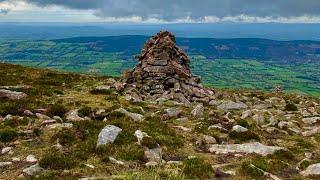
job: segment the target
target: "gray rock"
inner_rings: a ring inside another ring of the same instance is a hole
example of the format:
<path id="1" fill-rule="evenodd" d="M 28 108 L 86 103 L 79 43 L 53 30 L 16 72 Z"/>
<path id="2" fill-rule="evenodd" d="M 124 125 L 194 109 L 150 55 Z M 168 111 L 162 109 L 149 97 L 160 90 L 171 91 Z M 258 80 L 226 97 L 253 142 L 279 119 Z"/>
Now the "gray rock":
<path id="1" fill-rule="evenodd" d="M 141 145 L 141 141 L 142 141 L 144 137 L 149 137 L 147 133 L 143 132 L 140 130 L 136 130 L 134 134 L 138 141 L 138 144 Z"/>
<path id="2" fill-rule="evenodd" d="M 160 164 L 158 163 L 160 162 L 149 161 L 151 162 L 148 162 L 144 165 L 147 167 L 154 167 Z"/>
<path id="3" fill-rule="evenodd" d="M 147 162 L 156 162 L 160 163 L 162 159 L 162 149 L 159 147 L 152 149 L 148 149 L 144 151 L 145 158 L 149 161 Z"/>
<path id="4" fill-rule="evenodd" d="M 125 165 L 125 163 L 121 161 L 114 159 L 116 158 L 110 157 L 109 158 L 110 162 L 114 164 L 120 165 L 124 166 L 122 165 Z"/>
<path id="5" fill-rule="evenodd" d="M 51 120 L 44 120 L 41 124 L 40 126 L 46 126 L 51 124 L 55 124 L 56 122 L 57 121 L 53 119 Z"/>
<path id="6" fill-rule="evenodd" d="M 61 117 L 57 116 L 53 116 L 53 119 L 60 123 L 64 122 L 63 121 Z"/>
<path id="7" fill-rule="evenodd" d="M 204 135 L 203 138 L 204 143 L 209 144 L 216 144 L 217 142 L 215 138 L 211 136 L 207 135 Z"/>
<path id="8" fill-rule="evenodd" d="M 122 129 L 116 126 L 112 125 L 109 125 L 105 126 L 99 134 L 97 144 L 97 146 L 104 145 L 109 143 L 113 143 L 114 142 L 118 135 L 122 130 Z"/>
<path id="9" fill-rule="evenodd" d="M 38 161 L 34 155 L 28 155 L 26 158 L 26 162 L 31 163 L 36 163 Z"/>
<path id="10" fill-rule="evenodd" d="M 239 125 L 236 125 L 232 127 L 232 131 L 239 132 L 237 133 L 246 132 L 248 131 L 248 129 Z"/>
<path id="11" fill-rule="evenodd" d="M 305 137 L 313 136 L 314 135 L 320 133 L 320 127 L 312 127 L 312 129 L 307 131 L 302 132 L 302 135 Z"/>
<path id="12" fill-rule="evenodd" d="M 247 110 L 243 112 L 242 111 L 241 119 L 245 119 L 251 116 L 252 116 L 252 111 L 251 110 Z"/>
<path id="13" fill-rule="evenodd" d="M 215 106 L 219 105 L 220 102 L 216 100 L 212 100 L 208 103 L 210 104 L 208 105 Z"/>
<path id="14" fill-rule="evenodd" d="M 36 165 L 33 165 L 27 168 L 23 169 L 23 173 L 26 175 L 33 176 L 40 174 L 44 169 L 39 166 L 39 164 L 34 164 Z"/>
<path id="15" fill-rule="evenodd" d="M 242 102 L 236 102 L 238 103 L 229 100 L 229 101 L 221 103 L 221 104 L 216 107 L 220 110 L 237 110 L 244 109 L 248 108 L 248 106 Z"/>
<path id="16" fill-rule="evenodd" d="M 255 114 L 252 118 L 258 125 L 261 125 L 265 124 L 265 119 L 264 115 L 260 114 Z"/>
<path id="17" fill-rule="evenodd" d="M 319 121 L 320 121 L 320 117 L 311 117 L 307 118 L 303 118 L 302 121 L 307 124 L 313 124 Z"/>
<path id="18" fill-rule="evenodd" d="M 203 104 L 199 103 L 201 104 L 199 104 L 193 109 L 191 113 L 193 117 L 199 117 L 203 116 L 204 108 Z"/>
<path id="19" fill-rule="evenodd" d="M 65 128 L 69 129 L 73 127 L 73 124 L 71 123 L 55 123 L 57 124 L 52 124 L 45 127 L 48 127 L 50 129 L 61 129 Z"/>
<path id="20" fill-rule="evenodd" d="M 51 120 L 51 118 L 45 115 L 40 113 L 36 113 L 36 117 L 41 120 Z"/>
<path id="21" fill-rule="evenodd" d="M 79 116 L 78 113 L 79 109 L 74 109 L 76 110 L 72 110 L 67 113 L 66 119 L 70 121 L 81 121 L 85 120 L 85 119 Z"/>
<path id="22" fill-rule="evenodd" d="M 245 153 L 250 154 L 255 153 L 264 156 L 275 153 L 275 152 L 280 150 L 284 150 L 285 148 L 280 147 L 276 146 L 267 146 L 262 144 L 258 142 L 253 142 L 255 143 L 236 144 L 224 145 L 212 145 L 209 149 L 210 152 L 213 153 L 221 154 L 234 153 Z"/>
<path id="23" fill-rule="evenodd" d="M 187 132 L 191 132 L 192 130 L 192 129 L 182 126 L 173 126 L 173 128 L 176 128 L 181 130 L 182 131 Z"/>
<path id="24" fill-rule="evenodd" d="M 182 111 L 182 110 L 174 108 L 167 108 L 169 109 L 165 109 L 165 113 L 169 118 L 178 117 L 181 115 Z"/>
<path id="25" fill-rule="evenodd" d="M 23 114 L 27 116 L 34 116 L 34 112 L 33 114 L 30 110 L 25 110 Z"/>
<path id="26" fill-rule="evenodd" d="M 307 167 L 304 171 L 303 171 L 299 173 L 303 176 L 305 176 L 320 175 L 320 163 L 316 164 L 313 164 Z"/>
<path id="27" fill-rule="evenodd" d="M 27 96 L 28 95 L 22 92 L 10 91 L 11 90 L 0 89 L 0 98 L 7 98 L 11 100 L 14 100 L 25 99 Z"/>
<path id="28" fill-rule="evenodd" d="M 115 110 L 116 111 L 121 113 L 127 116 L 128 117 L 129 117 L 135 121 L 140 122 L 144 120 L 144 116 L 140 114 L 136 113 L 132 113 L 122 108 Z"/>
<path id="29" fill-rule="evenodd" d="M 0 168 L 2 168 L 10 166 L 14 163 L 10 162 L 0 162 Z"/>
<path id="30" fill-rule="evenodd" d="M 2 147 L 1 154 L 3 155 L 9 153 L 11 150 L 12 152 L 12 147 L 4 147 L 3 149 Z"/>

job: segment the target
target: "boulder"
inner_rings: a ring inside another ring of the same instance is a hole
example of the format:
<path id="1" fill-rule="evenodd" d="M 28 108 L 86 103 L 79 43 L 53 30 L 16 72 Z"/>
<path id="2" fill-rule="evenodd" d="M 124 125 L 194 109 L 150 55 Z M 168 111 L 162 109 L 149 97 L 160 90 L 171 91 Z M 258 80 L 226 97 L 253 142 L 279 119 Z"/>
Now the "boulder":
<path id="1" fill-rule="evenodd" d="M 38 161 L 34 155 L 28 155 L 26 158 L 26 162 L 31 163 L 36 163 Z"/>
<path id="2" fill-rule="evenodd" d="M 204 107 L 203 104 L 198 104 L 192 111 L 191 113 L 193 117 L 199 117 L 203 116 L 204 111 Z"/>
<path id="3" fill-rule="evenodd" d="M 14 163 L 10 162 L 0 162 L 0 168 L 4 168 L 12 165 Z"/>
<path id="4" fill-rule="evenodd" d="M 248 130 L 248 129 L 239 125 L 236 125 L 232 127 L 232 131 L 239 132 L 237 133 L 247 132 Z"/>
<path id="5" fill-rule="evenodd" d="M 182 110 L 174 108 L 170 108 L 163 110 L 165 111 L 165 115 L 169 118 L 179 117 L 182 113 Z"/>
<path id="6" fill-rule="evenodd" d="M 36 164 L 34 165 L 33 165 L 27 168 L 23 169 L 23 173 L 26 175 L 30 176 L 34 176 L 39 174 L 43 171 L 45 170 L 38 165 L 40 164 Z"/>
<path id="7" fill-rule="evenodd" d="M 265 118 L 263 114 L 255 114 L 252 118 L 258 125 L 262 125 L 265 124 Z"/>
<path id="8" fill-rule="evenodd" d="M 156 162 L 160 163 L 162 159 L 162 149 L 159 147 L 151 149 L 146 149 L 144 152 L 145 157 L 148 162 Z"/>
<path id="9" fill-rule="evenodd" d="M 208 135 L 204 135 L 203 138 L 204 143 L 207 144 L 216 144 L 217 142 L 215 138 L 211 136 Z"/>
<path id="10" fill-rule="evenodd" d="M 320 121 L 320 117 L 310 117 L 306 118 L 303 118 L 302 121 L 307 124 L 313 124 L 319 121 Z"/>
<path id="11" fill-rule="evenodd" d="M 230 100 L 229 101 L 223 102 L 219 105 L 216 107 L 220 110 L 237 110 L 244 109 L 248 108 L 248 106 L 242 102 L 234 102 Z"/>
<path id="12" fill-rule="evenodd" d="M 11 90 L 0 89 L 0 98 L 7 98 L 11 100 L 14 100 L 25 99 L 27 96 L 28 95 L 22 92 L 10 91 Z"/>
<path id="13" fill-rule="evenodd" d="M 299 173 L 303 176 L 316 176 L 320 175 L 320 163 L 316 164 L 313 164 L 307 167 L 304 171 L 303 171 Z"/>
<path id="14" fill-rule="evenodd" d="M 219 154 L 236 153 L 243 153 L 250 154 L 255 153 L 264 156 L 275 153 L 275 152 L 280 150 L 284 150 L 286 149 L 281 147 L 275 146 L 267 146 L 262 144 L 258 142 L 253 142 L 255 143 L 236 144 L 222 145 L 212 145 L 209 149 L 210 152 L 213 153 Z"/>
<path id="15" fill-rule="evenodd" d="M 72 110 L 67 113 L 66 118 L 67 120 L 72 121 L 80 121 L 85 120 L 85 119 L 79 116 L 78 113 L 79 109 L 74 109 L 76 110 Z"/>
<path id="16" fill-rule="evenodd" d="M 302 135 L 305 137 L 314 136 L 312 135 L 319 134 L 320 132 L 320 127 L 312 127 L 310 130 L 302 132 Z"/>
<path id="17" fill-rule="evenodd" d="M 140 145 L 141 145 L 141 141 L 142 141 L 144 137 L 149 137 L 149 135 L 147 133 L 143 132 L 140 130 L 136 130 L 134 134 L 137 139 L 138 142 L 136 142 Z"/>
<path id="18" fill-rule="evenodd" d="M 112 125 L 109 125 L 105 126 L 99 134 L 98 137 L 97 146 L 104 145 L 109 143 L 113 143 L 116 139 L 118 135 L 122 130 L 122 129 L 116 126 Z"/>
<path id="19" fill-rule="evenodd" d="M 9 153 L 11 151 L 12 151 L 13 148 L 11 147 L 4 147 L 3 149 L 2 147 L 1 154 L 3 155 Z"/>
<path id="20" fill-rule="evenodd" d="M 140 114 L 136 113 L 133 113 L 128 111 L 123 108 L 120 108 L 116 110 L 116 111 L 121 113 L 129 117 L 135 121 L 140 122 L 144 120 L 144 116 Z"/>

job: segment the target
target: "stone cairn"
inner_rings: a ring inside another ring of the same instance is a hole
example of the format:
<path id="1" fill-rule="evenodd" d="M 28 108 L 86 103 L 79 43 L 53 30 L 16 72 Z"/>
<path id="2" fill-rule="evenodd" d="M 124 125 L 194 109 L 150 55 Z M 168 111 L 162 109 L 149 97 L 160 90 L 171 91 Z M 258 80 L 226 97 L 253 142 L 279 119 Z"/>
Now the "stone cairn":
<path id="1" fill-rule="evenodd" d="M 192 75 L 189 65 L 190 62 L 188 57 L 184 51 L 176 45 L 175 36 L 167 31 L 161 31 L 155 36 L 154 36 L 147 41 L 142 50 L 140 55 L 136 57 L 138 62 L 133 70 L 125 72 L 122 79 L 123 83 L 125 83 L 125 92 L 137 98 L 155 100 L 159 98 L 163 98 L 177 101 L 188 105 L 191 102 L 200 102 L 207 103 L 212 99 L 213 91 L 204 88 L 201 84 L 200 78 Z"/>

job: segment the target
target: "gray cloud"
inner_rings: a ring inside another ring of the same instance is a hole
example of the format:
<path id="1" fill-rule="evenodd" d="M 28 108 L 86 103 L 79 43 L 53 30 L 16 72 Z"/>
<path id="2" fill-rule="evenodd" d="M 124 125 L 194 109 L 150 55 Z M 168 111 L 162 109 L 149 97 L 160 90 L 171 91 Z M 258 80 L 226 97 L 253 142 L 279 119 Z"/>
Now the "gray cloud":
<path id="1" fill-rule="evenodd" d="M 151 18 L 156 18 L 171 21 L 181 18 L 189 17 L 196 20 L 200 19 L 206 16 L 215 16 L 220 17 L 231 16 L 235 16 L 243 14 L 256 17 L 264 17 L 268 16 L 277 17 L 303 16 L 305 15 L 316 16 L 320 15 L 320 0 L 24 0 L 39 6 L 44 6 L 57 5 L 67 7 L 72 9 L 95 10 L 96 15 L 104 17 L 122 17 L 139 16 L 144 19 Z"/>

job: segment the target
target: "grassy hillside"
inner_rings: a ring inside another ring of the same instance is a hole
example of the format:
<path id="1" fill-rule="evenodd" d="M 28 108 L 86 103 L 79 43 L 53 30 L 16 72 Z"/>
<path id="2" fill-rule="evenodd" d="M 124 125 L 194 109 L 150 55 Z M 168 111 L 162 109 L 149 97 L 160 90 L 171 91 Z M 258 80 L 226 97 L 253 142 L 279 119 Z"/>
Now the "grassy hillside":
<path id="1" fill-rule="evenodd" d="M 319 99 L 311 97 L 291 94 L 273 94 L 256 91 L 222 90 L 217 90 L 215 96 L 217 102 L 241 101 L 247 105 L 247 109 L 222 110 L 216 105 L 204 105 L 203 115 L 193 116 L 191 112 L 196 104 L 189 107 L 170 101 L 165 101 L 159 104 L 151 101 L 135 102 L 126 99 L 124 94 L 115 90 L 111 79 L 107 77 L 101 77 L 27 68 L 20 66 L 4 64 L 0 64 L 0 86 L 12 86 L 7 89 L 26 93 L 28 97 L 22 100 L 11 100 L 0 97 L 0 149 L 11 147 L 13 152 L 2 154 L 0 162 L 11 162 L 13 158 L 20 158 L 7 166 L 2 164 L 1 169 L 0 179 L 13 179 L 19 176 L 28 179 L 77 179 L 82 178 L 141 179 L 212 179 L 224 177 L 231 179 L 264 179 L 268 177 L 265 172 L 270 173 L 280 178 L 287 179 L 307 179 L 298 173 L 311 164 L 319 162 L 320 154 L 320 138 L 319 134 L 302 138 L 301 133 L 319 125 L 319 122 L 311 125 L 302 122 L 302 112 L 307 111 L 315 116 L 320 113 Z M 249 142 L 259 142 L 266 145 L 286 148 L 266 156 L 255 154 L 236 153 L 222 154 L 209 153 L 209 147 L 216 145 L 251 143 Z M 99 132 L 107 125 L 114 125 L 122 129 L 114 143 L 97 148 L 96 144 Z M 148 161 L 144 152 L 159 146 L 162 150 L 160 164 L 149 167 L 145 166 Z M 27 155 L 34 155 L 37 159 L 41 170 L 35 176 L 29 176 L 22 171 L 36 162 L 26 162 Z M 116 111 L 120 106 L 131 112 L 140 114 L 144 117 L 144 121 L 138 122 Z M 87 117 L 87 120 L 69 120 L 67 111 L 79 109 L 78 113 L 81 118 Z M 139 145 L 134 134 L 138 129 L 148 134 Z M 172 109 L 181 111 L 180 115 L 165 119 L 166 109 Z M 243 133 L 237 133 L 231 130 L 232 126 L 237 124 L 249 129 Z M 54 124 L 46 122 L 42 115 L 49 116 L 50 120 L 58 115 L 62 120 L 56 120 Z M 240 119 L 244 111 L 253 109 L 253 114 Z M 96 86 L 111 86 L 110 90 L 96 90 Z M 257 116 L 263 116 L 266 121 L 256 120 Z M 312 153 L 311 157 L 306 160 L 305 153 Z M 211 128 L 219 123 L 223 128 Z M 72 127 L 58 127 L 66 123 Z M 110 156 L 124 164 L 110 160 Z M 14 117 L 6 117 L 9 113 Z M 23 111 L 30 110 L 31 114 Z"/>

